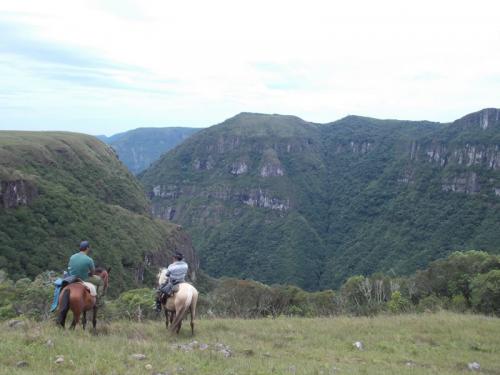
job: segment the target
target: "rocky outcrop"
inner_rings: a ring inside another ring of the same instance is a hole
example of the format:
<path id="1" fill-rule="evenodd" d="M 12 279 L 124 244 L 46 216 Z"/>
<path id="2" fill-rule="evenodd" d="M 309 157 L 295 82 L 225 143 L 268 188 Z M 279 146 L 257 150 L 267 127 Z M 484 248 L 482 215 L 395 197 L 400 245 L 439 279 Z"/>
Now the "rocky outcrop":
<path id="1" fill-rule="evenodd" d="M 398 179 L 398 183 L 407 185 L 415 183 L 414 182 L 415 178 L 413 169 L 412 169 L 409 168 L 404 170 Z"/>
<path id="2" fill-rule="evenodd" d="M 152 207 L 152 212 L 153 216 L 164 220 L 171 221 L 175 219 L 177 212 L 176 208 L 171 206 L 167 206 L 165 207 L 161 205 L 157 205 L 153 204 Z"/>
<path id="3" fill-rule="evenodd" d="M 468 115 L 454 122 L 454 126 L 460 126 L 464 128 L 472 128 L 477 129 L 482 131 L 486 131 L 491 129 L 500 127 L 500 109 L 492 108 L 487 108 L 482 110 Z"/>
<path id="4" fill-rule="evenodd" d="M 290 209 L 290 201 L 287 199 L 281 199 L 273 196 L 266 191 L 261 189 L 250 190 L 248 193 L 239 194 L 239 198 L 243 204 L 253 207 L 257 207 L 266 208 L 273 210 L 285 211 Z"/>
<path id="5" fill-rule="evenodd" d="M 261 167 L 260 172 L 260 176 L 263 177 L 275 177 L 282 176 L 284 175 L 284 171 L 280 163 L 273 163 L 269 162 L 271 163 L 266 163 Z"/>
<path id="6" fill-rule="evenodd" d="M 181 189 L 174 185 L 162 186 L 158 185 L 154 189 L 151 195 L 154 197 L 168 198 L 162 202 L 153 202 L 152 209 L 153 216 L 170 221 L 175 220 L 180 212 L 181 208 L 180 206 L 168 204 L 167 201 L 172 203 L 180 197 L 192 199 L 197 198 L 214 199 L 224 201 L 228 201 L 253 207 L 257 207 L 283 211 L 290 209 L 290 200 L 276 197 L 269 191 L 261 188 L 240 190 L 223 185 L 213 188 L 209 190 L 199 189 L 195 187 L 184 187 Z"/>
<path id="7" fill-rule="evenodd" d="M 259 169 L 259 175 L 262 177 L 279 177 L 285 175 L 284 169 L 280 160 L 278 151 L 276 151 L 276 148 L 269 148 L 263 151 L 261 162 Z"/>
<path id="8" fill-rule="evenodd" d="M 244 161 L 239 161 L 231 164 L 230 173 L 236 176 L 247 173 L 249 168 L 247 163 Z"/>
<path id="9" fill-rule="evenodd" d="M 0 181 L 0 201 L 1 205 L 5 208 L 15 208 L 19 206 L 26 205 L 30 205 L 33 200 L 38 196 L 38 191 L 35 185 L 32 181 L 20 179 L 17 179 L 12 181 Z"/>
<path id="10" fill-rule="evenodd" d="M 214 160 L 209 156 L 208 158 L 203 160 L 197 159 L 196 158 L 193 162 L 193 168 L 196 170 L 202 170 L 200 171 L 207 170 L 212 170 L 215 164 Z"/>
<path id="11" fill-rule="evenodd" d="M 448 192 L 448 191 L 469 194 L 474 194 L 479 193 L 481 188 L 479 183 L 477 174 L 474 172 L 466 172 L 454 177 L 448 178 L 443 179 L 442 190 Z"/>
<path id="12" fill-rule="evenodd" d="M 346 152 L 354 153 L 355 154 L 364 155 L 370 152 L 373 148 L 374 144 L 370 141 L 356 141 L 352 140 L 347 143 L 340 143 L 335 146 L 335 154 L 342 154 Z"/>
<path id="13" fill-rule="evenodd" d="M 410 147 L 409 156 L 411 160 L 416 161 L 421 160 L 432 163 L 435 163 L 442 167 L 452 164 L 468 167 L 473 166 L 480 166 L 489 169 L 496 170 L 500 170 L 500 145 L 491 145 L 479 144 L 475 145 L 467 143 L 465 145 L 457 147 L 458 146 L 451 147 L 441 143 L 433 143 L 424 146 L 416 142 L 412 142 Z"/>
<path id="14" fill-rule="evenodd" d="M 453 155 L 453 160 L 457 162 L 460 165 L 464 165 L 468 167 L 474 165 L 478 165 L 483 166 L 489 169 L 500 170 L 500 145 L 491 146 L 479 145 L 474 145 L 466 144 L 463 148 L 455 150 L 452 155 Z"/>
<path id="15" fill-rule="evenodd" d="M 157 197 L 158 197 L 170 199 L 174 199 L 178 197 L 179 195 L 178 187 L 175 185 L 156 185 L 158 186 L 154 186 L 150 194 L 150 198 Z"/>

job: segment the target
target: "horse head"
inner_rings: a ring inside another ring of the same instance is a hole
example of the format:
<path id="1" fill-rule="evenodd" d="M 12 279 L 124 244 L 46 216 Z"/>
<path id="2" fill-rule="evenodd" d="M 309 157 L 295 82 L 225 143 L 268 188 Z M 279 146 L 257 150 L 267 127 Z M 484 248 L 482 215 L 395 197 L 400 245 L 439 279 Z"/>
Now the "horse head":
<path id="1" fill-rule="evenodd" d="M 108 269 L 101 267 L 97 267 L 95 271 L 95 274 L 99 276 L 102 279 L 103 283 L 103 293 L 105 293 L 108 288 L 109 284 L 109 272 L 110 274 L 111 267 L 107 268 Z"/>

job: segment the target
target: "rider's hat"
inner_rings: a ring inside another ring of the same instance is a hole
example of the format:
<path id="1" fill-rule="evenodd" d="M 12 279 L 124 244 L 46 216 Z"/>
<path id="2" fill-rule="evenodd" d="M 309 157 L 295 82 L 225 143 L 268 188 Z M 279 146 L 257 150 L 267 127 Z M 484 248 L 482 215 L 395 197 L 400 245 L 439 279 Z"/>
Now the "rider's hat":
<path id="1" fill-rule="evenodd" d="M 80 243 L 79 247 L 81 251 L 86 250 L 90 245 L 88 241 L 85 240 Z"/>
<path id="2" fill-rule="evenodd" d="M 184 257 L 183 254 L 177 251 L 175 251 L 173 255 L 173 257 L 177 259 L 178 260 L 183 260 Z"/>

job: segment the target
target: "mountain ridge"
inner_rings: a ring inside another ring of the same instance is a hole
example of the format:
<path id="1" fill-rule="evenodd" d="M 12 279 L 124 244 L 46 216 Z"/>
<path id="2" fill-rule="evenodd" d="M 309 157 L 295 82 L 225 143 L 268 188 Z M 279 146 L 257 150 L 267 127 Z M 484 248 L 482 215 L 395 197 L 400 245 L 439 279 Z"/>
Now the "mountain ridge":
<path id="1" fill-rule="evenodd" d="M 79 242 L 83 239 L 90 240 L 96 263 L 113 268 L 112 294 L 145 283 L 153 283 L 159 266 L 165 266 L 174 250 L 180 250 L 185 253 L 195 274 L 198 266 L 197 256 L 186 233 L 177 225 L 152 219 L 150 215 L 150 203 L 137 179 L 129 172 L 117 158 L 114 150 L 92 136 L 67 132 L 8 132 L 0 131 L 0 269 L 5 269 L 14 280 L 25 277 L 33 277 L 49 269 L 59 271 L 65 269 L 70 255 L 77 251 Z"/>
<path id="2" fill-rule="evenodd" d="M 249 277 L 268 283 L 291 282 L 307 289 L 318 289 L 337 286 L 351 274 L 393 270 L 407 274 L 452 251 L 474 247 L 499 252 L 500 241 L 491 231 L 500 219 L 491 206 L 498 206 L 500 151 L 487 145 L 496 143 L 497 109 L 483 109 L 450 123 L 423 121 L 382 120 L 352 115 L 328 124 L 309 123 L 295 116 L 243 113 L 203 130 L 162 157 L 140 176 L 151 196 L 154 216 L 182 224 L 192 236 L 204 269 L 215 276 Z M 464 220 L 479 231 L 456 231 Z M 489 127 L 477 126 L 486 113 Z M 269 265 L 258 259 L 269 256 Z M 470 141 L 480 145 L 471 150 Z M 425 228 L 429 222 L 436 228 Z M 420 205 L 416 209 L 408 203 Z"/>

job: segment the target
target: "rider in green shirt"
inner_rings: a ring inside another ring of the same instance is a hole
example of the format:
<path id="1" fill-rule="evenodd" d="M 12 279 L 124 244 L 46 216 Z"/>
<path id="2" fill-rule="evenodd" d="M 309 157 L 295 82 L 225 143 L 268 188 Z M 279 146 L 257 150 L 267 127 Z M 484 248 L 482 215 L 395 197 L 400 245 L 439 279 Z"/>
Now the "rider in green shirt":
<path id="1" fill-rule="evenodd" d="M 69 275 L 77 277 L 84 281 L 90 282 L 96 286 L 98 297 L 101 297 L 100 291 L 101 293 L 103 288 L 103 283 L 101 278 L 95 274 L 95 266 L 93 260 L 89 255 L 91 251 L 90 245 L 88 241 L 82 241 L 80 244 L 80 251 L 70 257 L 68 268 Z"/>

